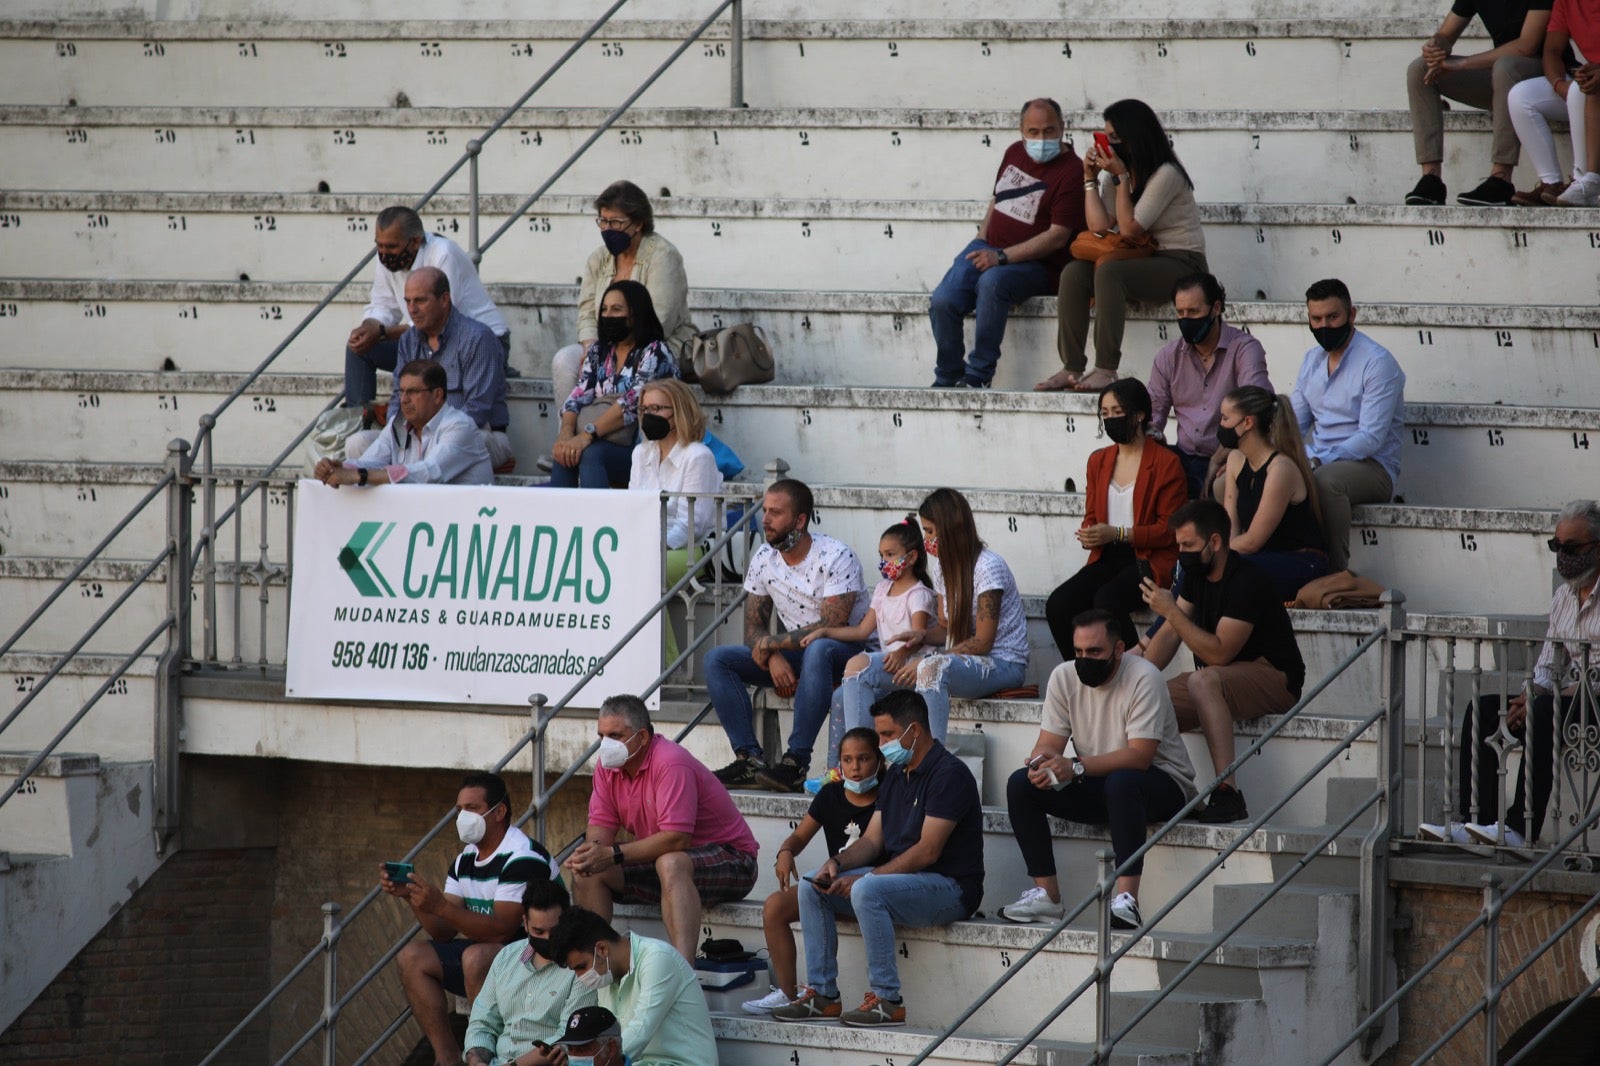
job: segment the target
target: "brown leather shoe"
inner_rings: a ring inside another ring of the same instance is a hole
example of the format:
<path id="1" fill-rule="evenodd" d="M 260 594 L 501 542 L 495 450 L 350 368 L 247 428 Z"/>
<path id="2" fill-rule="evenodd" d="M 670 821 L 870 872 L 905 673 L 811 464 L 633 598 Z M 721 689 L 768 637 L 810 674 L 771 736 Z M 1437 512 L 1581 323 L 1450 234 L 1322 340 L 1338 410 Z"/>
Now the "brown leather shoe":
<path id="1" fill-rule="evenodd" d="M 1541 182 L 1531 189 L 1514 193 L 1511 199 L 1512 205 L 1541 207 L 1554 204 L 1556 196 L 1565 190 L 1567 184 L 1561 183 L 1545 183 Z"/>

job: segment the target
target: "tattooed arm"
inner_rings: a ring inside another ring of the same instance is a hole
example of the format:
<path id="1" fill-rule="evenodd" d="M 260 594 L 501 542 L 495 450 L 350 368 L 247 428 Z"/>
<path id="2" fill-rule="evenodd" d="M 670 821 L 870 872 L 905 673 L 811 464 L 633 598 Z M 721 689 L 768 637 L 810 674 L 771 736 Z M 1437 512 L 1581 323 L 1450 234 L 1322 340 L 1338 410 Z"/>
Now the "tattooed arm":
<path id="1" fill-rule="evenodd" d="M 798 628 L 775 636 L 767 636 L 754 648 L 763 654 L 784 650 L 795 651 L 801 650 L 801 641 L 807 634 L 821 629 L 848 626 L 851 614 L 857 600 L 857 594 L 852 592 L 825 598 L 820 607 L 821 619 L 816 623 Z"/>
<path id="2" fill-rule="evenodd" d="M 770 621 L 774 604 L 770 597 L 751 594 L 746 598 L 744 628 L 744 643 L 752 649 L 752 657 L 757 664 L 764 668 L 769 652 L 761 646 L 769 637 Z"/>
<path id="3" fill-rule="evenodd" d="M 949 650 L 950 654 L 986 656 L 992 651 L 997 634 L 1003 592 L 999 589 L 990 589 L 979 594 L 976 601 L 972 636 Z"/>

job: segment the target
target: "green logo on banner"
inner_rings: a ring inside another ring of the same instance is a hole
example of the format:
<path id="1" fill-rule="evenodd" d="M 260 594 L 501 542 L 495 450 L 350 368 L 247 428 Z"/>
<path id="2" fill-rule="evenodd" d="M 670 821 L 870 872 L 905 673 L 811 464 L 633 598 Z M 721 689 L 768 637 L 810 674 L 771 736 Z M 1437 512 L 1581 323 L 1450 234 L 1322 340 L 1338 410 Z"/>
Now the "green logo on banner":
<path id="1" fill-rule="evenodd" d="M 338 563 L 363 597 L 395 597 L 394 591 L 377 567 L 373 557 L 395 528 L 397 523 L 363 522 L 357 528 L 353 536 L 339 552 Z"/>

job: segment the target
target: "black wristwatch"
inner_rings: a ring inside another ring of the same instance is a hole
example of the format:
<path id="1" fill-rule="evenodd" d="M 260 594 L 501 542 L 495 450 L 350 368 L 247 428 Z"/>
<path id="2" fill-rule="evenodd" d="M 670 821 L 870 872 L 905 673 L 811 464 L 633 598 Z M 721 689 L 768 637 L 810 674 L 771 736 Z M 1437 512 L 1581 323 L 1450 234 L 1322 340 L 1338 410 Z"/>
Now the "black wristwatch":
<path id="1" fill-rule="evenodd" d="M 1080 758 L 1074 756 L 1071 763 L 1074 775 L 1073 780 L 1077 780 L 1083 777 L 1086 773 L 1086 768 Z"/>
<path id="2" fill-rule="evenodd" d="M 363 487 L 368 486 L 369 480 L 369 470 L 366 468 L 358 468 L 358 486 Z"/>
<path id="3" fill-rule="evenodd" d="M 613 844 L 612 853 L 615 866 L 620 867 L 624 864 L 623 851 L 621 844 Z"/>
<path id="4" fill-rule="evenodd" d="M 996 250 L 997 259 L 999 265 L 1007 265 L 1009 261 L 1006 251 L 1002 248 Z"/>

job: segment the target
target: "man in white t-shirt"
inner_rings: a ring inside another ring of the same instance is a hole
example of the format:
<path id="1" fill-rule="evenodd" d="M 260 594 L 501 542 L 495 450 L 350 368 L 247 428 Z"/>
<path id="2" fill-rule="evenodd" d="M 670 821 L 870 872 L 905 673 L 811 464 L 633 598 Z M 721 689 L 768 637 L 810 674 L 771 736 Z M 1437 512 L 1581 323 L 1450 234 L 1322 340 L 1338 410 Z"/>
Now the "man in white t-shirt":
<path id="1" fill-rule="evenodd" d="M 761 787 L 779 791 L 800 791 L 818 733 L 828 717 L 833 692 L 849 659 L 866 645 L 820 637 L 801 648 L 801 639 L 815 629 L 857 625 L 871 604 L 860 561 L 849 546 L 810 529 L 814 506 L 810 488 L 796 479 L 774 481 L 763 498 L 763 529 L 766 540 L 752 555 L 746 573 L 745 644 L 719 646 L 706 655 L 704 668 L 708 692 L 736 757 L 715 775 L 728 789 Z M 783 758 L 769 767 L 754 728 L 749 686 L 772 687 L 779 696 L 793 698 L 793 725 Z M 769 633 L 774 608 L 785 632 Z"/>
<path id="2" fill-rule="evenodd" d="M 457 796 L 457 832 L 465 847 L 450 868 L 442 890 L 412 871 L 403 881 L 392 880 L 386 867 L 380 867 L 380 887 L 385 893 L 405 900 L 430 939 L 410 942 L 395 959 L 408 1000 L 440 1063 L 459 1063 L 463 1052 L 448 1020 L 446 991 L 473 999 L 482 986 L 495 957 L 504 944 L 519 935 L 523 920 L 522 896 L 529 880 L 558 878 L 559 870 L 545 849 L 512 824 L 506 782 L 494 773 L 477 772 L 466 775 Z"/>
<path id="3" fill-rule="evenodd" d="M 1064 914 L 1047 816 L 1109 827 L 1118 868 L 1144 843 L 1149 822 L 1167 820 L 1197 794 L 1193 768 L 1179 734 L 1175 712 L 1160 670 L 1146 659 L 1126 654 L 1115 617 L 1108 611 L 1093 608 L 1073 619 L 1075 660 L 1058 666 L 1050 675 L 1038 739 L 1026 765 L 1013 773 L 1007 784 L 1008 815 L 1034 885 L 1000 913 L 1016 922 L 1055 921 Z M 1137 901 L 1143 859 L 1119 873 L 1109 921 L 1115 929 L 1138 929 L 1143 923 Z"/>

